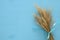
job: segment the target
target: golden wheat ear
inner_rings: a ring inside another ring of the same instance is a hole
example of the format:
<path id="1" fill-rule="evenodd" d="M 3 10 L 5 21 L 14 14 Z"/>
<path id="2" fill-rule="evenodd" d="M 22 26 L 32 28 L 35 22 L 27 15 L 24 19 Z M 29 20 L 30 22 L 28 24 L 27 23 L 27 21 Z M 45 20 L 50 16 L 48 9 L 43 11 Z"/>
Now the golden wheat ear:
<path id="1" fill-rule="evenodd" d="M 42 22 L 40 24 L 45 30 L 49 32 L 51 30 L 47 28 L 49 28 L 50 21 L 49 14 L 46 12 L 47 11 L 40 8 L 38 7 L 40 6 L 36 6 L 36 8 L 39 14 L 40 20 L 41 21 L 42 19 Z M 39 19 L 37 18 L 36 18 L 37 20 Z"/>
<path id="2" fill-rule="evenodd" d="M 40 26 L 41 24 L 41 26 L 45 31 L 50 32 L 51 29 L 50 28 L 52 18 L 51 17 L 50 12 L 49 12 L 44 9 L 39 8 L 39 6 L 36 6 L 36 8 L 39 14 L 39 16 L 35 14 L 34 15 L 34 16 L 37 21 Z M 54 40 L 52 34 L 50 34 L 50 39 L 49 37 L 50 40 Z"/>

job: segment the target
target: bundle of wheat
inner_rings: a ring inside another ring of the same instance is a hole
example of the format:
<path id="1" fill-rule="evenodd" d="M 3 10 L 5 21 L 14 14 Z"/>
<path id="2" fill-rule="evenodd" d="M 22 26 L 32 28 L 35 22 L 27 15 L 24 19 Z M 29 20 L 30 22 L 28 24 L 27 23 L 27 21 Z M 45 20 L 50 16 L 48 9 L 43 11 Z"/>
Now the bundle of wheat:
<path id="1" fill-rule="evenodd" d="M 41 24 L 41 26 L 45 31 L 49 33 L 51 31 L 51 27 L 50 29 L 52 18 L 50 12 L 45 10 L 46 9 L 42 9 L 37 6 L 36 7 L 37 11 L 38 10 L 39 15 L 38 17 L 35 13 L 34 16 L 37 21 L 40 26 Z M 50 36 L 48 40 L 54 40 L 52 33 L 50 33 Z"/>

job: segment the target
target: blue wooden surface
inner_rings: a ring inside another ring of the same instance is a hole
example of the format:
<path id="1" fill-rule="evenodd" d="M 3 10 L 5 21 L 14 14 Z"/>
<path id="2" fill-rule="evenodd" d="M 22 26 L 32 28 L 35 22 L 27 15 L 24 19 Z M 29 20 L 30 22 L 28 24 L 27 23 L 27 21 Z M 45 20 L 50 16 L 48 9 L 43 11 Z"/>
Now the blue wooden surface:
<path id="1" fill-rule="evenodd" d="M 56 40 L 60 40 L 60 26 L 59 28 L 60 24 L 60 0 L 0 0 L 0 40 L 47 40 L 46 37 L 47 37 L 47 33 L 41 28 L 39 28 L 39 30 L 35 30 L 38 29 L 38 25 L 36 23 L 34 20 L 33 13 L 37 11 L 36 10 L 34 6 L 34 4 L 38 4 L 40 7 L 49 9 L 50 8 L 51 8 L 53 17 L 56 23 L 56 26 L 54 27 L 56 27 L 54 31 L 53 30 L 54 39 Z M 32 30 L 32 28 L 33 28 L 33 29 Z M 35 28 L 35 29 L 34 30 L 34 28 Z"/>

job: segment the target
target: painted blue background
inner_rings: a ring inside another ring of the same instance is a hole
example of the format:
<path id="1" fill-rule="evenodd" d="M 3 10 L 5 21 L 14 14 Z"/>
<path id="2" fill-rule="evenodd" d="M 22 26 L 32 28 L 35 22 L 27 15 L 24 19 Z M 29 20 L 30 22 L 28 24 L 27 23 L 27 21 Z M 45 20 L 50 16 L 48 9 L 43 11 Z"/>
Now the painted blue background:
<path id="1" fill-rule="evenodd" d="M 36 10 L 34 6 L 34 4 L 38 4 L 40 7 L 49 9 L 50 7 L 52 9 L 52 13 L 53 17 L 54 18 L 56 23 L 55 30 L 53 31 L 54 39 L 56 40 L 60 40 L 60 0 L 0 0 L 0 40 L 47 40 L 46 37 L 47 37 L 47 33 L 41 28 L 40 27 L 38 31 L 38 26 L 34 20 L 33 13 L 37 11 Z M 33 29 L 32 30 L 32 28 L 33 28 Z M 37 29 L 37 30 L 36 31 L 36 29 Z"/>

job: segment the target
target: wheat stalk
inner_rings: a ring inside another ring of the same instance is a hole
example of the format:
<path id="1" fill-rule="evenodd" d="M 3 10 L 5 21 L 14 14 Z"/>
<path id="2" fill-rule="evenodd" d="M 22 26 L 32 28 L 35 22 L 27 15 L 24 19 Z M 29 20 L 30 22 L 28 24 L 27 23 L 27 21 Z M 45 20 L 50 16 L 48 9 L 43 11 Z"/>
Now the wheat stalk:
<path id="1" fill-rule="evenodd" d="M 46 9 L 41 9 L 40 7 L 36 6 L 37 11 L 38 10 L 39 15 L 38 17 L 35 13 L 34 16 L 35 17 L 37 21 L 46 32 L 50 32 L 51 29 L 50 28 L 51 23 L 52 19 L 51 15 L 49 11 L 46 11 Z M 52 37 L 52 33 L 50 33 L 50 35 L 49 40 L 54 40 L 53 35 Z"/>

